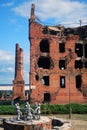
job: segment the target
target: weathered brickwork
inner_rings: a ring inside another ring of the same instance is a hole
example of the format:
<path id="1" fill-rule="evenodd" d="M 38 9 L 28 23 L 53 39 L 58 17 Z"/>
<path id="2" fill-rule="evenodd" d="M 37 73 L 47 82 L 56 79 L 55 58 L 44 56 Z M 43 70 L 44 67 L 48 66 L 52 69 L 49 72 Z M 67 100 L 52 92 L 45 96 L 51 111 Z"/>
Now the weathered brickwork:
<path id="1" fill-rule="evenodd" d="M 15 76 L 13 82 L 13 99 L 17 99 L 18 98 L 23 100 L 24 98 L 25 100 L 25 96 L 24 83 L 25 83 L 24 80 L 24 76 L 23 69 L 24 71 L 23 64 L 23 50 L 24 49 L 20 48 L 19 44 L 16 44 L 15 55 Z"/>
<path id="2" fill-rule="evenodd" d="M 86 55 L 87 47 L 86 34 L 81 33 L 82 29 L 85 30 L 84 27 L 75 28 L 73 29 L 69 28 L 65 28 L 61 26 L 44 26 L 40 24 L 35 21 L 35 16 L 34 11 L 35 7 L 36 6 L 32 5 L 31 12 L 31 16 L 29 20 L 29 30 L 30 50 L 30 86 L 34 85 L 35 87 L 33 90 L 31 87 L 31 91 L 30 98 L 31 103 L 38 102 L 48 102 L 52 104 L 63 104 L 71 102 L 83 103 L 87 103 L 87 53 Z"/>

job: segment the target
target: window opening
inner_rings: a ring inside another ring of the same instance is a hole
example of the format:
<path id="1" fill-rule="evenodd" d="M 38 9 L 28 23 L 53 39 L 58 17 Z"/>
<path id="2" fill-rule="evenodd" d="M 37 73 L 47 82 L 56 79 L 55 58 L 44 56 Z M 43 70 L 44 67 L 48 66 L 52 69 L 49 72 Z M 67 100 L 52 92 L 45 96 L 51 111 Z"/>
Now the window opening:
<path id="1" fill-rule="evenodd" d="M 53 35 L 57 35 L 58 32 L 53 30 L 49 30 L 49 34 Z"/>
<path id="2" fill-rule="evenodd" d="M 79 43 L 76 43 L 75 48 L 75 53 L 76 53 L 78 57 L 82 57 L 83 55 L 83 45 Z"/>
<path id="3" fill-rule="evenodd" d="M 60 86 L 61 88 L 65 88 L 65 76 L 60 76 Z"/>
<path id="4" fill-rule="evenodd" d="M 59 52 L 61 53 L 65 52 L 65 43 L 59 43 Z"/>
<path id="5" fill-rule="evenodd" d="M 43 52 L 47 52 L 48 54 L 49 50 L 49 43 L 48 39 L 43 39 L 40 43 L 40 51 Z"/>
<path id="6" fill-rule="evenodd" d="M 85 68 L 87 68 L 87 61 L 85 61 Z"/>
<path id="7" fill-rule="evenodd" d="M 81 69 L 83 66 L 83 62 L 80 60 L 75 60 L 75 66 L 76 70 L 77 68 Z"/>
<path id="8" fill-rule="evenodd" d="M 85 58 L 87 58 L 87 44 L 85 44 Z"/>
<path id="9" fill-rule="evenodd" d="M 43 76 L 42 80 L 42 84 L 48 86 L 49 86 L 49 76 Z"/>
<path id="10" fill-rule="evenodd" d="M 74 34 L 74 30 L 71 28 L 65 28 L 64 31 L 64 35 L 66 36 L 70 34 Z"/>
<path id="11" fill-rule="evenodd" d="M 77 75 L 76 78 L 76 88 L 79 88 L 77 89 L 81 88 L 82 81 L 81 76 L 82 75 Z"/>
<path id="12" fill-rule="evenodd" d="M 39 68 L 48 69 L 50 69 L 50 64 L 51 66 L 50 59 L 51 58 L 47 57 L 41 56 L 38 61 L 38 64 Z"/>
<path id="13" fill-rule="evenodd" d="M 49 103 L 50 101 L 50 93 L 44 93 L 44 102 Z"/>
<path id="14" fill-rule="evenodd" d="M 83 39 L 86 37 L 85 34 L 85 28 L 81 28 L 83 27 L 79 28 L 79 34 L 82 40 Z"/>
<path id="15" fill-rule="evenodd" d="M 38 82 L 39 78 L 39 77 L 36 73 L 35 78 Z"/>
<path id="16" fill-rule="evenodd" d="M 62 70 L 66 69 L 65 60 L 59 60 L 59 68 Z"/>
<path id="17" fill-rule="evenodd" d="M 43 27 L 43 31 L 42 29 L 43 34 L 48 34 L 48 27 L 47 26 Z"/>

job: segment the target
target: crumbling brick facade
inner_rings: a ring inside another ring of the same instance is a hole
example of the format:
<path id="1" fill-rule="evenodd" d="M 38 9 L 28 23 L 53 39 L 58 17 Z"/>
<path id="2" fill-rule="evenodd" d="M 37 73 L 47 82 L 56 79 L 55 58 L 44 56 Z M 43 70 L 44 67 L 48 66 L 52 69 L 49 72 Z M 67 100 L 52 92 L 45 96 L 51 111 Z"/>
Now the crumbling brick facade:
<path id="1" fill-rule="evenodd" d="M 25 94 L 24 85 L 25 82 L 24 81 L 24 76 L 23 69 L 24 71 L 23 64 L 23 50 L 24 49 L 20 48 L 19 44 L 16 44 L 15 55 L 15 76 L 13 82 L 13 99 L 18 99 L 18 98 L 22 100 L 26 99 L 25 98 Z"/>
<path id="2" fill-rule="evenodd" d="M 36 5 L 32 4 L 31 12 L 31 16 L 29 20 L 29 30 L 30 50 L 30 86 L 35 86 L 34 90 L 31 87 L 30 99 L 31 103 L 38 102 L 44 103 L 59 104 L 63 104 L 72 102 L 81 103 L 86 103 L 87 101 L 87 37 L 87 26 L 80 27 L 76 28 L 66 28 L 62 26 L 44 26 L 39 23 L 35 21 L 35 13 L 34 15 L 35 6 Z"/>

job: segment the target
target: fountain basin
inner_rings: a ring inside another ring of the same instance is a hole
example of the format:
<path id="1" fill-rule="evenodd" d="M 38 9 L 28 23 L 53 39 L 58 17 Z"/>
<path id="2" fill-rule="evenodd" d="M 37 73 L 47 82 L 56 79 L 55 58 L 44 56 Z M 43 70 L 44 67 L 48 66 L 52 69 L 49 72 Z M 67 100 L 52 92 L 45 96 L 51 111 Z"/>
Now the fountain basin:
<path id="1" fill-rule="evenodd" d="M 40 120 L 31 120 L 33 121 L 30 120 L 26 121 L 22 120 L 18 121 L 14 119 L 6 119 L 4 122 L 4 130 L 51 130 L 52 128 L 52 120 L 51 119 L 47 117 L 41 116 Z"/>

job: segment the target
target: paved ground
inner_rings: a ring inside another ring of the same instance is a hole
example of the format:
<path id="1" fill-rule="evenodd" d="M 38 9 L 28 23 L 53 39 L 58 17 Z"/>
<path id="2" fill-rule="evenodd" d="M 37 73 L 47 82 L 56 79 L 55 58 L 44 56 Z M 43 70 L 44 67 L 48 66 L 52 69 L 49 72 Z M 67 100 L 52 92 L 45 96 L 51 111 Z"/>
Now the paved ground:
<path id="1" fill-rule="evenodd" d="M 71 120 L 71 124 L 72 126 L 70 130 L 87 130 L 87 121 L 79 120 Z"/>
<path id="2" fill-rule="evenodd" d="M 71 128 L 68 130 L 87 130 L 87 121 L 77 120 L 70 120 L 71 122 Z"/>

